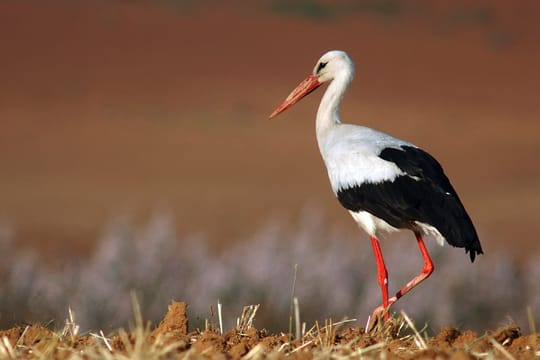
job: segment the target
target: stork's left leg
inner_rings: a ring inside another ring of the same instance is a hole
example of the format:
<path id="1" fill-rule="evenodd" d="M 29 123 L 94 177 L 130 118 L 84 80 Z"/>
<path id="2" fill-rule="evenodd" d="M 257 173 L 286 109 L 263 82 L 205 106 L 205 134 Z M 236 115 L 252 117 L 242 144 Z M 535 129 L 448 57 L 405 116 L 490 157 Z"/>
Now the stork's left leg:
<path id="1" fill-rule="evenodd" d="M 383 310 L 387 310 L 389 306 L 388 289 L 388 273 L 385 265 L 380 246 L 378 239 L 373 236 L 372 235 L 371 240 L 373 249 L 377 267 L 378 277 L 378 282 L 381 290 L 382 298 L 382 304 Z M 388 312 L 385 315 L 385 320 L 388 320 Z"/>
<path id="2" fill-rule="evenodd" d="M 389 319 L 388 310 L 390 305 L 388 295 L 388 273 L 385 265 L 380 246 L 378 239 L 373 236 L 371 238 L 372 245 L 377 267 L 378 277 L 378 282 L 381 290 L 382 296 L 382 305 L 378 307 L 370 317 L 366 326 L 367 331 L 374 328 L 375 324 L 382 320 L 383 316 L 385 321 Z"/>
<path id="3" fill-rule="evenodd" d="M 387 312 L 389 307 L 404 295 L 419 284 L 433 273 L 434 269 L 434 265 L 430 257 L 424 242 L 420 233 L 415 230 L 415 234 L 419 248 L 424 260 L 424 264 L 421 272 L 410 281 L 397 292 L 392 298 L 388 299 L 388 303 L 382 305 L 375 309 L 368 322 L 367 330 L 372 329 L 376 322 L 376 320 L 382 313 Z"/>

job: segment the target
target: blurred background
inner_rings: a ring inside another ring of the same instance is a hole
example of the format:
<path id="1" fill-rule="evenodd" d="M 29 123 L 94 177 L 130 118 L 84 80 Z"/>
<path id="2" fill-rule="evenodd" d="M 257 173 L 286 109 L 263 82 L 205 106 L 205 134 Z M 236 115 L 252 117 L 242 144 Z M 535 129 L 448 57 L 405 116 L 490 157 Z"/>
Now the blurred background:
<path id="1" fill-rule="evenodd" d="M 55 320 L 60 327 L 70 305 L 75 309 L 84 328 L 116 328 L 130 319 L 129 290 L 137 290 L 147 319 L 158 321 L 170 299 L 188 300 L 195 325 L 210 314 L 208 306 L 222 300 L 230 318 L 240 315 L 242 305 L 262 303 L 256 326 L 286 331 L 294 265 L 299 263 L 296 292 L 305 321 L 358 317 L 361 326 L 379 300 L 375 267 L 367 236 L 361 232 L 333 196 L 315 140 L 314 119 L 321 89 L 275 120 L 266 118 L 327 50 L 345 49 L 357 64 L 356 77 L 342 105 L 343 121 L 370 126 L 415 143 L 432 153 L 443 165 L 477 227 L 486 254 L 471 266 L 462 250 L 428 244 L 437 261 L 434 276 L 395 306 L 436 327 L 449 323 L 481 330 L 512 318 L 527 326 L 527 307 L 538 319 L 540 312 L 538 225 L 540 209 L 540 30 L 538 1 L 413 1 L 371 0 L 355 1 L 281 0 L 253 1 L 172 0 L 136 1 L 3 0 L 0 6 L 0 324 L 4 327 L 26 322 Z M 392 289 L 396 289 L 420 270 L 422 264 L 411 234 L 406 233 L 383 243 Z"/>

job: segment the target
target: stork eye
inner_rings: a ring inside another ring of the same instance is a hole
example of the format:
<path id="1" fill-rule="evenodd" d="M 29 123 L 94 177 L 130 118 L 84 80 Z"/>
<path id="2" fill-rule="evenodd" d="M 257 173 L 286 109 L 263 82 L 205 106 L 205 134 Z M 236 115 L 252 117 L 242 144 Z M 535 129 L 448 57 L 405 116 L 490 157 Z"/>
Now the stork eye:
<path id="1" fill-rule="evenodd" d="M 323 62 L 319 63 L 319 64 L 317 68 L 317 71 L 315 72 L 319 73 L 322 69 L 324 69 L 327 64 L 327 62 Z"/>

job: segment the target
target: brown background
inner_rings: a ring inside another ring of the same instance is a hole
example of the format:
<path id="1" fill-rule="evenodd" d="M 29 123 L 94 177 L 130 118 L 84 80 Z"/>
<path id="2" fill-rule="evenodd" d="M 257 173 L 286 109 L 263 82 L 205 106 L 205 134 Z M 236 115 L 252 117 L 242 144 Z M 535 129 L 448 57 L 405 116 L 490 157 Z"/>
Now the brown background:
<path id="1" fill-rule="evenodd" d="M 333 7 L 324 2 L 234 1 L 224 6 L 217 2 L 161 1 L 149 2 L 109 1 L 33 1 L 5 0 L 0 5 L 0 221 L 3 227 L 12 230 L 19 246 L 36 249 L 53 262 L 90 251 L 109 220 L 126 214 L 143 223 L 156 210 L 169 209 L 176 217 L 179 234 L 205 232 L 217 245 L 246 238 L 268 220 L 280 216 L 294 220 L 306 205 L 323 209 L 330 223 L 356 232 L 355 225 L 333 197 L 316 145 L 313 122 L 321 90 L 273 121 L 266 120 L 270 112 L 309 71 L 321 54 L 330 49 L 346 49 L 357 63 L 357 75 L 341 109 L 343 121 L 371 126 L 410 141 L 430 151 L 442 163 L 477 226 L 486 252 L 501 249 L 524 258 L 537 249 L 540 193 L 540 50 L 539 5 L 538 1 L 432 2 L 337 2 Z"/>

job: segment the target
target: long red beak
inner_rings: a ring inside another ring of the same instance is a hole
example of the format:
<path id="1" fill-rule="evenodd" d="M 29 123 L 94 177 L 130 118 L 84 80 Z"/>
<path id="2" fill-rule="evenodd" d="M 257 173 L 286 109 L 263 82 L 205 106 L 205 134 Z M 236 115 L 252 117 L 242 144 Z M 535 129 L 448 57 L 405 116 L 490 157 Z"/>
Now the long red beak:
<path id="1" fill-rule="evenodd" d="M 274 111 L 270 116 L 270 119 L 276 116 L 290 107 L 321 85 L 316 76 L 311 73 L 307 78 L 300 83 L 287 97 Z"/>

